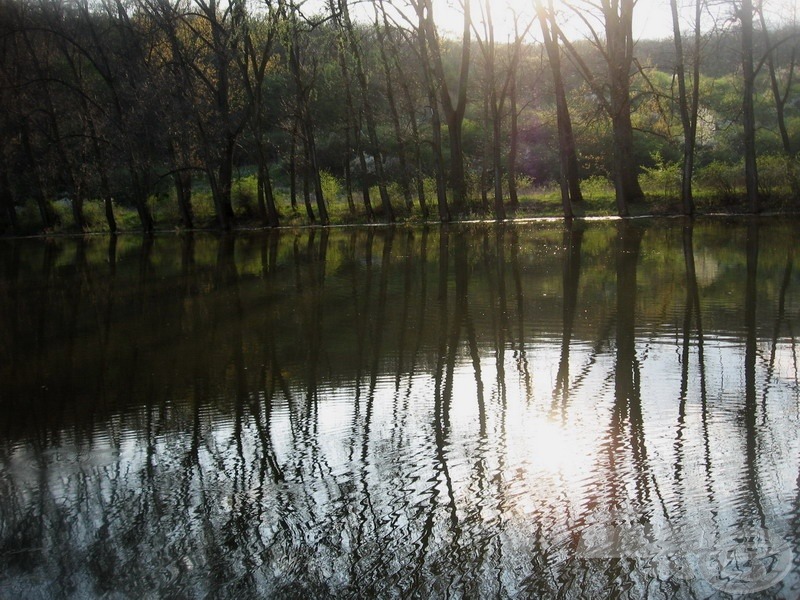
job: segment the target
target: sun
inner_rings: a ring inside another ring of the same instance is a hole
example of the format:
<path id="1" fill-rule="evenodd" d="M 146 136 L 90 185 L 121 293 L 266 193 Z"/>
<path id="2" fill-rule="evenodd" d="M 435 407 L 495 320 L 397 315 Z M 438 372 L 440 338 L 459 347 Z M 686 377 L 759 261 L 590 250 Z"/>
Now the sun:
<path id="1" fill-rule="evenodd" d="M 526 39 L 533 41 L 539 40 L 541 33 L 539 24 L 535 22 L 535 0 L 469 0 L 472 19 L 476 29 L 480 32 L 484 32 L 484 25 L 487 19 L 487 6 L 491 13 L 495 40 L 499 43 L 512 42 L 518 34 L 526 33 Z M 671 35 L 672 25 L 668 0 L 638 0 L 634 13 L 634 21 L 633 26 L 635 39 L 663 39 Z M 585 37 L 587 33 L 586 27 L 575 11 L 585 10 L 587 15 L 591 9 L 591 2 L 552 0 L 541 0 L 546 7 L 552 6 L 559 20 L 559 24 L 567 36 L 572 39 L 579 39 Z M 434 19 L 441 35 L 453 39 L 459 39 L 463 30 L 463 0 L 434 1 Z M 595 18 L 598 28 L 602 28 L 600 23 Z"/>

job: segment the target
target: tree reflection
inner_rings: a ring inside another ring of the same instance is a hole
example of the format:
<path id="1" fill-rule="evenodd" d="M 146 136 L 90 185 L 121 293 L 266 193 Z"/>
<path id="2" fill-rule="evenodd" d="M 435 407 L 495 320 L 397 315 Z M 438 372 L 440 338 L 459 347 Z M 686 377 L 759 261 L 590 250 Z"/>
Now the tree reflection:
<path id="1" fill-rule="evenodd" d="M 135 596 L 493 596 L 582 597 L 586 590 L 694 596 L 693 584 L 658 578 L 634 555 L 581 561 L 580 538 L 592 524 L 626 527 L 646 539 L 670 528 L 694 535 L 745 519 L 770 524 L 771 511 L 788 490 L 764 483 L 777 472 L 764 455 L 775 448 L 785 467 L 797 436 L 784 425 L 797 392 L 781 377 L 782 353 L 794 341 L 779 338 L 797 304 L 791 252 L 758 248 L 758 229 L 747 234 L 745 254 L 691 223 L 650 227 L 631 222 L 531 226 L 514 224 L 282 231 L 243 235 L 61 240 L 0 256 L 3 315 L 2 374 L 9 376 L 0 408 L 0 500 L 4 516 L 0 537 L 0 586 L 18 596 Z M 772 351 L 758 368 L 759 331 L 767 321 Z M 730 302 L 727 294 L 745 275 L 745 294 Z M 746 367 L 740 387 L 724 368 L 740 370 L 743 353 Z M 740 391 L 745 398 L 735 412 L 726 398 Z M 729 343 L 745 324 L 744 346 Z"/>
<path id="2" fill-rule="evenodd" d="M 642 504 L 649 500 L 649 489 L 647 467 L 647 451 L 644 436 L 641 389 L 640 367 L 636 353 L 635 321 L 637 309 L 637 269 L 643 232 L 639 226 L 628 221 L 619 221 L 617 235 L 616 268 L 617 293 L 616 298 L 616 362 L 614 367 L 615 401 L 611 424 L 609 451 L 610 484 L 613 502 L 617 503 L 623 496 L 615 455 L 624 448 L 630 448 L 636 476 L 637 501 Z M 623 439 L 626 428 L 630 439 Z"/>
<path id="3" fill-rule="evenodd" d="M 707 385 L 705 363 L 704 340 L 702 317 L 693 241 L 694 222 L 686 219 L 682 228 L 682 242 L 686 292 L 684 307 L 684 317 L 682 327 L 683 336 L 680 359 L 681 370 L 677 427 L 674 445 L 676 455 L 674 465 L 674 478 L 678 492 L 682 493 L 684 480 L 685 458 L 684 454 L 687 423 L 687 404 L 689 400 L 689 376 L 691 356 L 693 320 L 696 325 L 696 343 L 700 390 L 700 397 L 705 470 L 706 476 L 706 488 L 709 500 L 713 501 L 711 450 L 709 431 Z"/>
<path id="4" fill-rule="evenodd" d="M 746 230 L 746 261 L 747 265 L 745 287 L 744 318 L 745 324 L 745 357 L 744 361 L 745 377 L 745 400 L 743 414 L 745 433 L 745 467 L 748 489 L 757 518 L 762 528 L 766 528 L 766 516 L 762 504 L 758 476 L 758 466 L 759 458 L 758 451 L 757 414 L 758 410 L 756 384 L 757 337 L 756 324 L 759 238 L 759 227 L 757 219 L 749 219 Z M 744 523 L 749 522 L 749 517 L 743 516 Z"/>
<path id="5" fill-rule="evenodd" d="M 583 225 L 571 219 L 564 222 L 563 240 L 564 256 L 562 262 L 562 328 L 560 358 L 556 378 L 556 386 L 553 394 L 554 400 L 561 399 L 561 417 L 565 418 L 568 407 L 570 388 L 569 352 L 571 343 L 577 303 L 581 264 L 581 248 L 584 231 Z"/>

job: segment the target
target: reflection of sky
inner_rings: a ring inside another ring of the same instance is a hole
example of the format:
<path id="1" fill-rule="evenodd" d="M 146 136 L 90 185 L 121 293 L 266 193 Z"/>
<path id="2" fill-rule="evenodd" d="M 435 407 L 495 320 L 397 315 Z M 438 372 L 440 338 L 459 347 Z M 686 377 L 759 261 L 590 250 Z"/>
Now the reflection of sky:
<path id="1" fill-rule="evenodd" d="M 771 263 L 759 292 L 753 407 L 746 406 L 745 342 L 740 306 L 744 286 L 702 308 L 706 329 L 701 350 L 694 327 L 684 365 L 682 255 L 672 256 L 673 270 L 658 266 L 659 254 L 642 252 L 636 306 L 634 371 L 626 382 L 615 370 L 621 351 L 616 332 L 614 264 L 595 239 L 593 255 L 585 251 L 569 357 L 562 355 L 559 256 L 525 255 L 519 306 L 508 284 L 506 330 L 492 314 L 495 289 L 480 270 L 488 263 L 472 258 L 467 313 L 474 329 L 479 369 L 473 363 L 466 325 L 453 337 L 454 316 L 442 326 L 433 279 L 425 297 L 416 278 L 413 296 L 402 295 L 401 278 L 389 279 L 389 307 L 377 307 L 382 269 L 397 269 L 400 260 L 374 264 L 368 293 L 363 271 L 329 271 L 324 295 L 314 288 L 292 305 L 302 328 L 281 322 L 290 338 L 273 340 L 276 348 L 292 347 L 291 359 L 278 353 L 286 388 L 266 376 L 270 354 L 263 351 L 276 322 L 254 318 L 265 313 L 264 280 L 243 281 L 235 297 L 254 309 L 238 320 L 230 317 L 231 290 L 212 288 L 193 299 L 199 313 L 209 313 L 219 354 L 203 355 L 205 337 L 190 338 L 200 361 L 174 364 L 162 402 L 132 394 L 122 409 L 76 418 L 80 426 L 53 428 L 42 410 L 43 425 L 6 443 L 0 469 L 0 596 L 60 595 L 51 587 L 70 581 L 79 596 L 103 596 L 102 583 L 136 598 L 157 589 L 164 598 L 187 594 L 237 597 L 235 585 L 280 597 L 285 585 L 306 584 L 308 594 L 447 596 L 508 595 L 581 597 L 585 580 L 602 590 L 615 577 L 639 593 L 658 580 L 675 584 L 665 553 L 699 552 L 748 528 L 774 531 L 797 544 L 798 399 L 794 341 L 785 337 L 791 323 L 775 324 L 774 306 L 785 258 L 762 254 Z M 312 322 L 317 300 L 326 307 L 318 370 L 307 369 L 305 327 Z M 613 574 L 604 559 L 617 557 L 650 558 L 659 554 L 657 578 L 638 561 Z M 729 257 L 706 284 L 731 286 L 742 279 Z M 222 373 L 218 381 L 194 388 L 180 384 L 199 366 Z M 353 326 L 329 327 L 366 314 L 358 360 L 344 353 L 353 350 Z M 383 317 L 395 316 L 381 345 L 371 337 Z M 164 295 L 152 297 L 169 314 L 172 289 L 160 282 Z M 695 576 L 686 586 L 704 598 L 711 590 Z M 147 330 L 125 309 L 126 333 Z M 66 412 L 56 401 L 37 405 Z M 411 302 L 405 322 L 398 304 Z M 229 355 L 244 347 L 240 364 Z M 407 326 L 406 347 L 396 337 Z M 747 452 L 755 447 L 756 460 L 748 465 Z M 793 287 L 785 305 L 794 308 Z"/>
<path id="2" fill-rule="evenodd" d="M 758 521 L 753 506 L 759 502 L 767 527 L 784 534 L 795 496 L 799 456 L 797 398 L 791 346 L 782 343 L 776 350 L 772 386 L 763 385 L 771 344 L 761 342 L 758 376 L 756 499 L 751 492 L 745 459 L 743 348 L 725 340 L 705 339 L 705 420 L 697 345 L 691 348 L 685 404 L 681 412 L 680 347 L 673 339 L 656 338 L 636 344 L 641 383 L 643 452 L 627 418 L 614 430 L 614 353 L 593 354 L 589 345 L 577 344 L 570 349 L 570 390 L 556 394 L 561 347 L 547 342 L 525 346 L 529 384 L 519 350 L 503 354 L 504 379 L 498 380 L 496 353 L 487 347 L 481 351 L 484 416 L 480 414 L 475 370 L 467 353 L 455 364 L 449 426 L 436 431 L 436 383 L 431 373 L 378 378 L 372 396 L 366 383 L 357 391 L 354 382 L 319 389 L 316 402 L 306 403 L 299 388 L 293 407 L 278 399 L 267 425 L 275 456 L 285 475 L 285 483 L 269 484 L 257 475 L 264 449 L 254 415 L 246 415 L 238 428 L 229 416 L 203 412 L 197 467 L 184 467 L 190 436 L 173 432 L 154 433 L 149 442 L 120 423 L 88 444 L 65 441 L 41 456 L 22 445 L 12 452 L 4 473 L 6 501 L 10 490 L 17 510 L 48 492 L 54 510 L 66 511 L 71 547 L 87 552 L 95 542 L 95 528 L 105 521 L 124 530 L 128 512 L 155 501 L 147 490 L 148 471 L 158 487 L 160 524 L 144 530 L 141 541 L 157 557 L 164 549 L 149 546 L 162 538 L 166 548 L 185 548 L 188 553 L 172 567 L 178 572 L 201 568 L 209 558 L 197 553 L 207 519 L 218 528 L 239 511 L 257 509 L 256 535 L 286 558 L 293 548 L 323 544 L 327 550 L 305 568 L 336 578 L 332 564 L 346 565 L 348 552 L 401 564 L 422 543 L 424 518 L 431 510 L 436 523 L 427 542 L 430 550 L 446 552 L 455 535 L 477 544 L 489 539 L 504 548 L 501 569 L 529 560 L 539 539 L 548 549 L 547 561 L 562 563 L 578 552 L 597 559 L 616 554 L 648 558 L 665 553 L 706 550 L 717 539 Z M 451 511 L 458 523 L 456 531 L 449 520 Z"/>
<path id="3" fill-rule="evenodd" d="M 475 479 L 481 471 L 487 481 L 502 481 L 492 497 L 494 510 L 486 510 L 489 522 L 502 510 L 504 520 L 546 518 L 552 536 L 566 536 L 576 520 L 603 522 L 614 509 L 634 520 L 646 515 L 657 526 L 676 528 L 688 536 L 692 532 L 718 535 L 727 527 L 737 527 L 739 508 L 753 501 L 746 493 L 744 454 L 745 442 L 741 416 L 744 399 L 743 348 L 705 339 L 707 413 L 703 420 L 701 383 L 696 346 L 692 349 L 683 420 L 680 424 L 680 350 L 670 340 L 654 340 L 637 348 L 641 373 L 642 417 L 646 457 L 634 457 L 630 435 L 622 432 L 616 442 L 609 438 L 614 405 L 613 354 L 591 357 L 590 348 L 576 345 L 571 350 L 572 381 L 578 381 L 566 399 L 554 396 L 561 347 L 544 343 L 525 349 L 532 376 L 530 397 L 514 356 L 506 353 L 504 387 L 497 382 L 495 353 L 484 351 L 480 366 L 484 389 L 485 437 L 480 437 L 481 422 L 474 369 L 468 356 L 463 356 L 455 370 L 445 454 L 457 506 L 466 506 L 475 501 Z M 319 450 L 332 474 L 345 474 L 351 469 L 366 468 L 373 477 L 396 472 L 397 467 L 430 478 L 436 458 L 433 444 L 434 384 L 429 375 L 402 381 L 397 391 L 392 380 L 377 385 L 367 435 L 364 390 L 359 417 L 355 413 L 352 388 L 332 390 L 319 401 L 317 438 Z M 759 448 L 758 484 L 769 522 L 780 525 L 796 486 L 798 439 L 786 424 L 796 422 L 796 389 L 783 386 L 771 395 L 757 435 Z M 290 464 L 298 451 L 288 434 L 288 414 L 273 422 L 277 454 Z M 359 462 L 365 437 L 368 453 L 364 466 Z M 622 487 L 612 491 L 608 481 L 619 477 Z M 646 489 L 637 491 L 636 477 L 643 477 Z"/>

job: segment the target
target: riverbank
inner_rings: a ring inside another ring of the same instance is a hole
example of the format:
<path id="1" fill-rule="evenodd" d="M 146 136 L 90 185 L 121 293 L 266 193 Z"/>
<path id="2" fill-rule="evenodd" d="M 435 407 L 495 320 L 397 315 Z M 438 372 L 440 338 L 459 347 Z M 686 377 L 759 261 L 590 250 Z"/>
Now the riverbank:
<path id="1" fill-rule="evenodd" d="M 81 230 L 74 226 L 69 201 L 57 200 L 53 205 L 57 225 L 42 230 L 35 207 L 31 203 L 18 209 L 18 231 L 7 225 L 0 235 L 5 238 L 92 234 L 109 234 L 109 229 L 102 204 L 98 201 L 86 201 L 84 205 L 87 227 Z M 195 194 L 193 227 L 183 227 L 171 199 L 153 197 L 149 203 L 155 222 L 153 232 L 220 231 L 210 198 L 202 192 Z M 548 219 L 563 219 L 563 209 L 558 190 L 550 188 L 528 189 L 521 197 L 517 207 L 506 205 L 506 220 L 539 218 Z M 356 202 L 352 211 L 345 199 L 339 196 L 328 202 L 330 220 L 328 226 L 387 224 L 378 206 L 374 207 L 374 216 L 370 220 L 362 203 Z M 751 214 L 744 195 L 726 197 L 700 192 L 695 199 L 695 216 Z M 616 202 L 610 189 L 590 189 L 585 193 L 584 201 L 573 205 L 574 218 L 617 218 Z M 630 204 L 630 218 L 680 216 L 684 212 L 678 197 L 652 194 L 642 201 Z M 258 217 L 250 194 L 236 187 L 233 196 L 234 217 L 232 227 L 235 232 L 267 228 Z M 316 219 L 312 219 L 301 201 L 292 207 L 287 194 L 279 196 L 280 228 L 293 228 L 323 225 Z M 799 214 L 800 204 L 787 194 L 773 194 L 762 198 L 760 214 Z M 396 211 L 394 224 L 439 224 L 434 205 L 429 202 L 429 213 L 426 218 L 416 205 L 409 211 L 398 201 L 393 202 Z M 117 233 L 142 233 L 142 228 L 134 207 L 114 203 Z M 451 222 L 483 220 L 494 221 L 494 216 L 489 205 L 479 200 L 472 200 L 463 214 L 452 216 Z"/>

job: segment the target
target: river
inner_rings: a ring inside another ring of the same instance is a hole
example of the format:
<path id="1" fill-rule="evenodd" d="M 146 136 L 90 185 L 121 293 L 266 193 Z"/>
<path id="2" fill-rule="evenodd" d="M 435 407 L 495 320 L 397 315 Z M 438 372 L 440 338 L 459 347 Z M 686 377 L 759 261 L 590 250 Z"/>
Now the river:
<path id="1" fill-rule="evenodd" d="M 800 274 L 793 264 L 800 220 L 728 218 L 469 223 L 439 227 L 366 227 L 210 234 L 0 240 L 0 596 L 7 598 L 408 598 L 702 598 L 750 593 L 783 599 L 800 595 L 800 394 L 796 337 L 800 304 Z"/>

